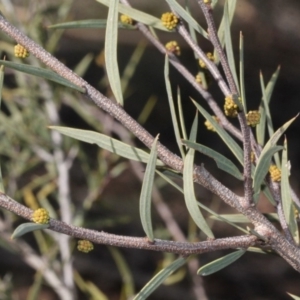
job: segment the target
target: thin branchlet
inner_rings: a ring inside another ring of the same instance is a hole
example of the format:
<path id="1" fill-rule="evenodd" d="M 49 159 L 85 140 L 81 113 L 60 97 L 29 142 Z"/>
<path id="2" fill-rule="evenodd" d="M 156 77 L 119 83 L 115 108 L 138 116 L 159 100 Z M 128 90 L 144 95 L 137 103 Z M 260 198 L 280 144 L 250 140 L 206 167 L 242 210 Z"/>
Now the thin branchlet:
<path id="1" fill-rule="evenodd" d="M 226 78 L 229 85 L 231 95 L 239 96 L 238 88 L 237 87 L 231 70 L 226 56 L 217 33 L 216 27 L 212 13 L 212 9 L 211 5 L 206 3 L 202 0 L 198 0 L 198 3 L 205 17 L 208 27 L 208 35 L 211 42 L 218 54 Z M 244 112 L 243 111 L 239 113 L 238 117 L 240 124 L 243 138 L 244 162 L 244 173 L 243 171 L 244 179 L 244 200 L 242 204 L 247 207 L 252 204 L 253 196 L 252 182 L 251 171 L 251 161 L 250 157 L 251 151 L 251 145 L 250 138 L 251 132 L 250 128 L 247 124 Z M 213 64 L 208 59 L 208 66 Z"/>
<path id="2" fill-rule="evenodd" d="M 225 249 L 247 248 L 254 245 L 257 240 L 257 237 L 252 235 L 239 236 L 193 243 L 187 242 L 179 242 L 156 239 L 151 244 L 146 237 L 131 237 L 112 234 L 101 231 L 101 232 L 71 225 L 61 221 L 51 218 L 49 222 L 49 229 L 75 238 L 88 240 L 94 243 L 120 247 L 157 251 L 179 254 L 185 256 L 192 254 L 197 254 L 215 251 Z M 0 206 L 30 221 L 33 211 L 0 192 Z"/>

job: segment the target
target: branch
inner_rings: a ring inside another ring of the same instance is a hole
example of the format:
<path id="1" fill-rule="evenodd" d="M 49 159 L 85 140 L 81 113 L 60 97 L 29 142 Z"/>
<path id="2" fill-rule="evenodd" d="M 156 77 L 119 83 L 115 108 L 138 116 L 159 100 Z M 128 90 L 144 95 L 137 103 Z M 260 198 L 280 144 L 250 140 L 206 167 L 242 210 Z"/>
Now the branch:
<path id="1" fill-rule="evenodd" d="M 146 237 L 130 237 L 106 233 L 102 231 L 101 232 L 70 225 L 64 222 L 51 218 L 49 222 L 49 229 L 61 233 L 80 239 L 85 239 L 97 244 L 102 244 L 120 247 L 167 252 L 187 256 L 193 254 L 198 254 L 220 250 L 226 249 L 247 248 L 254 245 L 259 240 L 255 235 L 232 237 L 194 243 L 184 242 L 178 242 L 154 239 L 154 242 L 150 242 Z M 33 211 L 14 200 L 8 196 L 0 192 L 0 206 L 27 220 L 31 221 L 31 218 Z"/>
<path id="2" fill-rule="evenodd" d="M 229 85 L 231 94 L 234 94 L 239 95 L 238 90 L 231 71 L 229 66 L 228 61 L 224 52 L 218 36 L 216 27 L 213 16 L 212 15 L 212 8 L 210 4 L 206 4 L 203 0 L 198 0 L 198 3 L 202 10 L 206 20 L 208 27 L 208 35 L 209 39 L 218 53 L 220 60 L 222 66 L 227 80 Z"/>

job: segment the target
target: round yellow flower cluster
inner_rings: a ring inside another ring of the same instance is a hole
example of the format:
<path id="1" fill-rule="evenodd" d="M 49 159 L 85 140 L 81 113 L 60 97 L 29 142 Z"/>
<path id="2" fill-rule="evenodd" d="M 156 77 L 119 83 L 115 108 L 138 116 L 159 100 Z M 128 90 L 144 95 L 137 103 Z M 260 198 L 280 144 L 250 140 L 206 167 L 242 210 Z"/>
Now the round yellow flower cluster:
<path id="1" fill-rule="evenodd" d="M 280 182 L 281 180 L 281 170 L 275 165 L 271 165 L 269 169 L 270 176 L 272 181 L 276 182 Z"/>
<path id="2" fill-rule="evenodd" d="M 259 111 L 255 110 L 256 111 L 250 111 L 246 114 L 247 124 L 248 125 L 254 127 L 258 124 L 259 124 L 260 120 L 260 116 L 261 116 Z"/>
<path id="3" fill-rule="evenodd" d="M 206 53 L 207 58 L 211 61 L 214 62 L 215 60 L 215 59 L 212 53 L 211 52 L 207 52 L 209 53 Z M 200 60 L 198 61 L 201 68 L 206 69 L 204 68 L 208 68 L 207 67 L 205 63 L 202 59 L 198 59 Z"/>
<path id="4" fill-rule="evenodd" d="M 19 44 L 18 44 L 16 45 L 15 45 L 14 49 L 14 53 L 15 57 L 21 58 L 25 58 L 29 56 L 29 53 L 26 48 Z"/>
<path id="5" fill-rule="evenodd" d="M 202 80 L 201 75 L 202 74 L 198 73 L 197 74 L 195 77 L 196 82 L 200 84 L 202 84 Z"/>
<path id="6" fill-rule="evenodd" d="M 165 46 L 166 49 L 171 52 L 178 56 L 181 54 L 180 48 L 177 42 L 175 41 L 172 41 L 168 42 Z"/>
<path id="7" fill-rule="evenodd" d="M 166 12 L 168 13 L 164 13 L 161 17 L 161 20 L 163 24 L 166 28 L 170 30 L 174 29 L 177 25 L 179 21 L 178 17 L 173 13 L 171 12 Z"/>
<path id="8" fill-rule="evenodd" d="M 130 17 L 126 15 L 122 14 L 120 17 L 121 24 L 122 23 L 126 25 L 132 25 L 134 24 L 134 20 Z"/>
<path id="9" fill-rule="evenodd" d="M 238 113 L 238 105 L 233 101 L 232 96 L 228 96 L 225 98 L 224 111 L 226 116 L 232 117 L 236 117 Z"/>
<path id="10" fill-rule="evenodd" d="M 204 0 L 202 1 L 206 4 L 211 4 L 211 0 Z"/>
<path id="11" fill-rule="evenodd" d="M 38 208 L 40 209 L 35 210 L 32 215 L 31 219 L 34 223 L 43 224 L 48 224 L 50 218 L 49 213 L 46 209 L 42 208 Z"/>
<path id="12" fill-rule="evenodd" d="M 213 125 L 212 125 L 207 119 L 204 123 L 208 131 L 209 130 L 214 132 L 216 131 Z M 218 122 L 219 124 L 220 120 L 218 117 L 214 116 L 213 115 L 213 119 L 217 122 Z"/>
<path id="13" fill-rule="evenodd" d="M 79 240 L 78 242 L 77 249 L 82 252 L 87 253 L 93 250 L 94 248 L 93 244 L 90 241 L 86 240 Z"/>

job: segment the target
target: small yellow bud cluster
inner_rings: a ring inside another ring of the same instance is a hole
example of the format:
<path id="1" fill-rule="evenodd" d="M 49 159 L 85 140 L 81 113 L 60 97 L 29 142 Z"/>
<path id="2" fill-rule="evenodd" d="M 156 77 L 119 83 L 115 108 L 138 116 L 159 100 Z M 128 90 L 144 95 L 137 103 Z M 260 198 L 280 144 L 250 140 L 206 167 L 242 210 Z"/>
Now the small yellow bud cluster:
<path id="1" fill-rule="evenodd" d="M 16 45 L 15 45 L 14 49 L 14 53 L 15 57 L 21 58 L 25 58 L 29 56 L 29 53 L 26 48 L 19 44 L 18 44 Z"/>
<path id="2" fill-rule="evenodd" d="M 211 4 L 211 0 L 204 0 L 202 1 L 206 4 Z"/>
<path id="3" fill-rule="evenodd" d="M 206 53 L 207 58 L 211 61 L 214 62 L 215 60 L 215 59 L 212 53 L 211 52 L 207 52 L 209 53 Z M 204 68 L 208 68 L 207 67 L 205 63 L 202 59 L 198 59 L 200 60 L 198 61 L 201 68 L 206 69 Z"/>
<path id="4" fill-rule="evenodd" d="M 181 54 L 179 45 L 178 44 L 176 41 L 172 41 L 168 42 L 165 46 L 166 49 L 171 52 L 178 56 Z"/>
<path id="5" fill-rule="evenodd" d="M 121 24 L 122 23 L 126 25 L 132 25 L 134 24 L 134 20 L 130 17 L 126 15 L 122 14 L 120 17 Z"/>
<path id="6" fill-rule="evenodd" d="M 269 169 L 270 176 L 272 181 L 276 182 L 280 182 L 281 180 L 281 170 L 275 165 L 271 165 Z"/>
<path id="7" fill-rule="evenodd" d="M 246 114 L 247 124 L 248 125 L 254 127 L 258 124 L 259 124 L 260 120 L 260 116 L 261 116 L 259 111 L 255 110 L 256 111 L 250 111 Z"/>
<path id="8" fill-rule="evenodd" d="M 207 119 L 204 123 L 208 131 L 209 130 L 214 132 L 216 131 L 213 125 L 212 125 Z M 220 122 L 220 119 L 218 117 L 214 116 L 213 115 L 213 119 L 218 123 Z"/>
<path id="9" fill-rule="evenodd" d="M 78 242 L 77 249 L 82 252 L 87 253 L 93 250 L 94 248 L 93 244 L 90 241 L 86 240 L 79 240 Z"/>
<path id="10" fill-rule="evenodd" d="M 200 84 L 202 84 L 202 80 L 201 75 L 199 72 L 195 77 L 196 82 Z"/>
<path id="11" fill-rule="evenodd" d="M 233 101 L 232 96 L 228 96 L 225 98 L 224 111 L 226 116 L 232 117 L 236 117 L 238 113 L 238 105 Z"/>
<path id="12" fill-rule="evenodd" d="M 161 17 L 161 20 L 163 24 L 166 28 L 170 30 L 174 29 L 177 25 L 179 21 L 179 20 L 176 15 L 171 12 L 166 12 L 168 13 L 164 13 Z"/>
<path id="13" fill-rule="evenodd" d="M 34 223 L 43 224 L 48 224 L 50 218 L 49 213 L 46 209 L 42 208 L 38 208 L 40 209 L 35 210 L 32 215 L 31 219 Z"/>

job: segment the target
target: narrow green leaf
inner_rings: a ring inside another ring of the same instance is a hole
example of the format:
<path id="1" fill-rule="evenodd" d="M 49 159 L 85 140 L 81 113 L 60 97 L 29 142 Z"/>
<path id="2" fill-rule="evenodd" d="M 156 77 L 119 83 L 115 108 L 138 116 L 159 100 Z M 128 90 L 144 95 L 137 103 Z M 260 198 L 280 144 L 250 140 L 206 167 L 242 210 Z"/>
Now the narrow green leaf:
<path id="1" fill-rule="evenodd" d="M 205 276 L 210 275 L 230 265 L 241 257 L 246 251 L 247 250 L 238 250 L 238 251 L 231 253 L 216 260 L 212 262 L 207 264 L 199 269 L 197 272 L 198 276 L 199 275 Z"/>
<path id="2" fill-rule="evenodd" d="M 189 22 L 188 24 L 189 32 L 192 39 L 195 43 L 196 44 L 198 44 L 196 32 L 194 28 L 193 27 Z M 185 9 L 186 7 L 186 11 L 190 16 L 191 14 L 191 12 L 189 4 L 190 4 L 188 0 L 186 0 Z M 199 59 L 198 55 L 194 52 L 194 56 L 197 61 Z"/>
<path id="3" fill-rule="evenodd" d="M 152 193 L 155 171 L 157 155 L 157 145 L 158 135 L 154 141 L 152 145 L 149 160 L 147 164 L 144 176 L 140 198 L 140 215 L 143 228 L 149 240 L 153 242 L 154 238 L 151 218 L 151 209 Z"/>
<path id="4" fill-rule="evenodd" d="M 87 29 L 89 28 L 102 29 L 106 28 L 107 23 L 107 19 L 89 19 L 87 20 L 81 20 L 56 24 L 48 26 L 49 29 Z M 126 25 L 120 22 L 118 24 L 118 28 L 133 29 L 135 29 L 135 27 L 130 25 Z"/>
<path id="5" fill-rule="evenodd" d="M 183 194 L 184 193 L 182 188 L 178 185 L 176 183 L 163 173 L 157 170 L 156 169 L 156 173 L 166 181 L 180 192 Z"/>
<path id="6" fill-rule="evenodd" d="M 106 28 L 107 20 L 105 19 L 90 19 L 86 20 L 80 20 L 68 22 L 61 23 L 55 24 L 48 26 L 49 29 L 74 29 L 78 28 L 82 29 L 87 28 Z"/>
<path id="7" fill-rule="evenodd" d="M 264 178 L 268 171 L 271 158 L 272 158 L 272 151 L 274 155 L 274 153 L 280 150 L 281 149 L 277 148 L 281 146 L 275 146 L 277 142 L 282 135 L 296 118 L 298 117 L 296 116 L 282 126 L 274 133 L 266 144 L 262 151 L 258 160 L 257 165 L 255 169 L 253 181 L 254 193 L 256 193 L 260 190 L 260 186 Z"/>
<path id="8" fill-rule="evenodd" d="M 108 247 L 109 250 L 116 264 L 122 279 L 123 283 L 123 290 L 122 288 L 125 298 L 126 299 L 132 299 L 135 293 L 134 282 L 133 276 L 129 266 L 126 260 L 119 249 L 116 247 Z"/>
<path id="9" fill-rule="evenodd" d="M 182 146 L 180 132 L 174 105 L 171 86 L 169 78 L 169 62 L 168 57 L 166 54 L 165 59 L 164 73 L 166 88 L 167 94 L 169 103 L 172 121 L 173 126 L 176 140 L 178 146 L 181 154 L 181 157 L 184 158 L 185 156 L 185 154 Z"/>
<path id="10" fill-rule="evenodd" d="M 290 231 L 296 243 L 299 243 L 299 236 L 298 227 L 295 215 L 294 214 L 294 208 L 290 190 L 289 177 L 290 174 L 289 165 L 287 154 L 288 152 L 286 138 L 284 142 L 284 147 L 282 155 L 281 176 L 281 195 L 284 214 L 287 223 Z"/>
<path id="11" fill-rule="evenodd" d="M 218 36 L 222 47 L 224 47 L 225 41 L 225 20 L 224 13 L 218 30 Z M 229 7 L 228 11 L 230 24 L 231 24 L 234 14 L 236 5 L 236 0 L 227 1 L 229 2 Z M 216 63 L 220 62 L 219 61 L 219 58 L 216 49 L 214 51 L 214 56 L 216 59 Z"/>
<path id="12" fill-rule="evenodd" d="M 177 93 L 177 97 L 178 109 L 180 124 L 180 126 L 183 138 L 186 140 L 187 139 L 187 135 L 186 130 L 184 117 L 183 113 L 182 104 L 181 96 L 179 87 L 178 86 Z"/>
<path id="13" fill-rule="evenodd" d="M 256 133 L 257 141 L 260 146 L 263 146 L 265 142 L 265 137 L 266 119 L 266 112 L 263 104 L 261 104 L 259 108 L 260 117 L 260 121 L 258 125 L 257 123 L 256 129 Z"/>
<path id="14" fill-rule="evenodd" d="M 54 72 L 50 70 L 45 69 L 24 64 L 22 64 L 1 60 L 0 59 L 0 64 L 1 64 L 9 68 L 14 69 L 18 71 L 46 79 L 58 83 L 62 85 L 76 90 L 83 93 L 85 92 L 85 89 L 74 84 L 70 82 L 64 78 Z"/>
<path id="15" fill-rule="evenodd" d="M 244 70 L 244 38 L 242 32 L 240 32 L 239 54 L 239 74 L 240 90 L 242 102 L 244 109 L 245 112 L 247 112 L 246 94 L 245 89 Z"/>
<path id="16" fill-rule="evenodd" d="M 219 0 L 212 0 L 211 3 L 212 8 L 215 9 L 213 8 L 217 5 L 218 1 Z"/>
<path id="17" fill-rule="evenodd" d="M 286 293 L 290 296 L 292 297 L 290 298 L 293 298 L 295 300 L 300 300 L 300 297 L 297 296 L 290 293 Z"/>
<path id="18" fill-rule="evenodd" d="M 250 247 L 246 249 L 248 250 L 246 251 L 251 252 L 263 254 L 268 254 L 268 251 L 267 250 L 263 250 L 259 248 L 254 247 Z"/>
<path id="19" fill-rule="evenodd" d="M 283 147 L 281 146 L 273 146 L 261 153 L 254 171 L 253 183 L 254 193 L 259 193 L 260 189 L 260 187 L 267 174 L 268 173 L 271 161 L 272 158 L 275 153 L 283 149 Z"/>
<path id="20" fill-rule="evenodd" d="M 274 134 L 274 129 L 272 121 L 272 117 L 270 112 L 269 105 L 273 90 L 280 72 L 280 67 L 278 67 L 276 71 L 272 76 L 266 87 L 265 87 L 264 83 L 264 79 L 262 73 L 260 73 L 260 81 L 262 92 L 263 98 L 263 106 L 265 111 L 264 112 L 266 116 L 266 118 L 265 119 L 260 121 L 261 122 L 266 121 L 269 135 L 270 137 Z M 280 164 L 279 158 L 278 154 L 275 154 L 275 161 L 277 166 L 281 165 Z"/>
<path id="21" fill-rule="evenodd" d="M 14 231 L 11 237 L 11 239 L 15 239 L 22 236 L 27 233 L 30 232 L 37 230 L 46 229 L 49 227 L 49 224 L 45 224 L 29 223 L 24 223 L 20 225 L 14 230 Z"/>
<path id="22" fill-rule="evenodd" d="M 197 137 L 198 125 L 198 112 L 196 112 L 196 115 L 193 122 L 190 133 L 189 140 L 193 142 L 195 142 Z"/>
<path id="23" fill-rule="evenodd" d="M 249 219 L 243 215 L 241 214 L 221 214 L 216 216 L 214 215 L 210 216 L 210 218 L 216 220 L 220 220 L 219 216 L 220 217 L 225 219 L 228 221 L 235 223 L 250 223 Z M 278 217 L 277 213 L 270 213 L 268 214 L 264 214 L 268 220 L 273 221 L 278 221 Z"/>
<path id="24" fill-rule="evenodd" d="M 274 90 L 274 88 L 280 73 L 280 66 L 278 66 L 278 67 L 274 73 L 272 75 L 270 80 L 269 81 L 265 90 L 266 94 L 266 99 L 270 104 L 270 100 Z"/>
<path id="25" fill-rule="evenodd" d="M 169 31 L 168 29 L 163 26 L 161 20 L 153 16 L 128 6 L 122 5 L 124 4 L 118 4 L 118 12 L 129 16 L 134 20 L 142 23 L 149 26 L 154 27 L 157 29 L 165 31 Z M 95 0 L 98 2 L 108 7 L 112 4 L 110 0 Z"/>
<path id="26" fill-rule="evenodd" d="M 238 82 L 236 68 L 235 63 L 233 50 L 232 45 L 232 41 L 230 29 L 229 10 L 229 2 L 227 1 L 225 2 L 224 11 L 224 20 L 225 40 L 225 45 L 228 63 L 235 82 L 235 84 L 239 91 L 239 84 Z"/>
<path id="27" fill-rule="evenodd" d="M 92 144 L 96 144 L 100 147 L 123 157 L 137 161 L 147 163 L 149 159 L 149 154 L 141 149 L 128 145 L 115 139 L 109 137 L 103 134 L 91 131 L 65 127 L 53 126 L 48 127 L 50 128 L 59 131 L 60 133 L 78 140 Z M 158 160 L 157 163 L 158 166 L 165 166 L 162 162 Z"/>
<path id="28" fill-rule="evenodd" d="M 243 232 L 247 234 L 248 234 L 248 231 L 241 227 L 236 225 L 235 223 L 222 217 L 223 216 L 216 213 L 212 210 L 210 209 L 206 206 L 199 202 L 197 202 L 198 206 L 206 211 L 211 214 L 210 218 L 224 222 L 225 222 Z M 156 173 L 169 183 L 181 193 L 184 194 L 184 190 L 173 181 L 162 173 L 156 170 Z"/>
<path id="29" fill-rule="evenodd" d="M 144 53 L 146 49 L 146 44 L 144 40 L 141 40 L 137 45 L 126 66 L 124 70 L 121 79 L 121 83 L 122 91 L 124 94 L 129 84 L 130 80 L 133 76 Z"/>
<path id="30" fill-rule="evenodd" d="M 219 169 L 220 169 L 226 172 L 240 180 L 244 180 L 243 176 L 237 167 L 228 159 L 224 156 L 218 152 L 217 152 L 212 149 L 201 144 L 191 142 L 186 140 L 182 140 L 182 143 L 186 145 L 190 148 L 192 148 L 214 159 Z"/>
<path id="31" fill-rule="evenodd" d="M 180 257 L 171 264 L 163 269 L 148 282 L 138 294 L 137 294 L 133 300 L 144 300 L 148 298 L 165 280 L 167 278 L 172 274 L 178 269 L 186 263 L 186 258 L 184 258 Z"/>
<path id="32" fill-rule="evenodd" d="M 107 75 L 110 85 L 117 102 L 121 105 L 123 105 L 123 98 L 120 77 L 119 71 L 117 54 L 118 30 L 118 8 L 119 0 L 111 0 L 110 2 L 108 14 L 106 31 L 105 36 L 105 59 Z"/>
<path id="33" fill-rule="evenodd" d="M 262 93 L 263 106 L 265 111 L 266 117 L 266 121 L 269 134 L 269 136 L 272 136 L 274 132 L 273 124 L 272 121 L 272 117 L 270 112 L 269 105 L 270 98 L 268 98 L 264 82 L 263 74 L 261 72 L 260 75 L 260 82 Z"/>
<path id="34" fill-rule="evenodd" d="M 183 19 L 192 27 L 204 37 L 207 38 L 208 36 L 207 32 L 203 29 L 191 15 L 180 5 L 178 3 L 176 0 L 166 0 L 166 1 L 173 10 Z"/>
<path id="35" fill-rule="evenodd" d="M 202 214 L 198 206 L 197 200 L 195 196 L 194 188 L 193 175 L 194 163 L 193 165 L 194 158 L 194 154 L 195 150 L 190 148 L 184 160 L 183 181 L 184 196 L 186 205 L 190 215 L 198 227 L 210 238 L 215 238 L 212 232 Z"/>
<path id="36" fill-rule="evenodd" d="M 81 77 L 83 77 L 88 69 L 94 58 L 94 54 L 92 53 L 87 53 L 76 66 L 74 69 L 74 72 Z"/>
<path id="37" fill-rule="evenodd" d="M 2 96 L 2 92 L 4 77 L 4 65 L 0 65 L 0 105 L 1 107 Z"/>
<path id="38" fill-rule="evenodd" d="M 215 129 L 218 134 L 224 142 L 232 152 L 241 164 L 243 165 L 243 152 L 241 148 L 234 140 L 212 117 L 203 107 L 199 105 L 196 101 L 192 100 L 195 105 L 204 117 L 204 118 L 210 122 Z"/>

